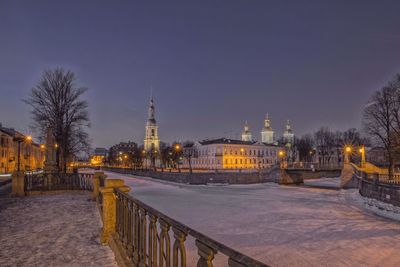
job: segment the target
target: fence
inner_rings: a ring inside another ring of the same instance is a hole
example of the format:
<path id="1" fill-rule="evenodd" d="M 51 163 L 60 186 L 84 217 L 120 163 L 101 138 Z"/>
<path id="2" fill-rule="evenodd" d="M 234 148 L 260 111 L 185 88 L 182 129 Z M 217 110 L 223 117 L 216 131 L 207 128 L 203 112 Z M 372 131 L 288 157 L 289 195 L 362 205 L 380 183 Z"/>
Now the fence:
<path id="1" fill-rule="evenodd" d="M 93 191 L 93 174 L 83 173 L 42 173 L 38 174 L 25 174 L 24 179 L 24 191 L 40 191 L 63 190 L 82 190 Z"/>
<path id="2" fill-rule="evenodd" d="M 318 170 L 333 170 L 342 169 L 343 165 L 341 164 L 323 164 L 312 162 L 294 162 L 292 163 L 288 163 L 284 165 L 285 167 L 285 169 L 291 169 Z"/>
<path id="3" fill-rule="evenodd" d="M 199 258 L 196 266 L 213 266 L 212 262 L 216 253 L 220 253 L 228 257 L 228 262 L 223 266 L 238 267 L 244 267 L 249 266 L 256 267 L 267 266 L 208 237 L 169 217 L 118 189 L 114 190 L 117 198 L 116 203 L 116 236 L 128 256 L 135 266 L 150 266 L 170 267 L 187 266 L 185 242 L 188 236 L 194 238 L 198 251 Z M 171 228 L 174 240 L 171 244 Z"/>

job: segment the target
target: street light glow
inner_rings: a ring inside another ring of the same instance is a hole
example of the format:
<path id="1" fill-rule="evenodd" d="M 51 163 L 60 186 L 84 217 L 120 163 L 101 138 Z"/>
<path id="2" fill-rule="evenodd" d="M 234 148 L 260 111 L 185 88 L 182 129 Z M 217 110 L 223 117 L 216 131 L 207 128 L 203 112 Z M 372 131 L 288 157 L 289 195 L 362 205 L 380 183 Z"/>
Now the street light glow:
<path id="1" fill-rule="evenodd" d="M 350 153 L 352 150 L 351 146 L 346 146 L 345 148 L 345 152 L 348 153 Z"/>

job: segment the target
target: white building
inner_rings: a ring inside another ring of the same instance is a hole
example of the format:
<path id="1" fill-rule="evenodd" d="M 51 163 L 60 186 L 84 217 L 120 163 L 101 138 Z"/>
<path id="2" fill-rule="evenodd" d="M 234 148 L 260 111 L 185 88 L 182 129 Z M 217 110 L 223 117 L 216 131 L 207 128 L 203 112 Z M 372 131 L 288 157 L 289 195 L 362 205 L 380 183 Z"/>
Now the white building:
<path id="1" fill-rule="evenodd" d="M 278 162 L 278 153 L 280 147 L 273 145 L 269 145 L 252 141 L 232 140 L 234 139 L 219 138 L 219 139 L 199 141 L 195 143 L 193 148 L 195 152 L 193 157 L 191 159 L 191 164 L 193 169 L 219 170 L 226 169 L 261 169 L 270 167 Z M 187 159 L 184 159 L 183 165 L 184 169 L 189 167 Z"/>
<path id="2" fill-rule="evenodd" d="M 294 145 L 294 134 L 291 128 L 290 122 L 288 119 L 287 121 L 284 133 L 283 134 L 283 139 L 286 144 Z"/>
<path id="3" fill-rule="evenodd" d="M 261 135 L 262 143 L 269 144 L 273 144 L 274 142 L 274 132 L 271 127 L 271 122 L 269 118 L 268 114 L 267 112 L 264 122 L 264 126 L 261 132 Z"/>
<path id="4" fill-rule="evenodd" d="M 245 122 L 244 131 L 242 133 L 242 141 L 252 141 L 252 135 L 249 129 L 249 127 L 247 123 L 247 121 Z"/>
<path id="5" fill-rule="evenodd" d="M 159 150 L 160 146 L 160 140 L 158 136 L 158 127 L 155 118 L 155 108 L 153 98 L 151 95 L 148 112 L 148 119 L 146 123 L 145 130 L 144 147 L 144 151 L 145 149 L 146 153 L 157 151 L 156 154 Z"/>

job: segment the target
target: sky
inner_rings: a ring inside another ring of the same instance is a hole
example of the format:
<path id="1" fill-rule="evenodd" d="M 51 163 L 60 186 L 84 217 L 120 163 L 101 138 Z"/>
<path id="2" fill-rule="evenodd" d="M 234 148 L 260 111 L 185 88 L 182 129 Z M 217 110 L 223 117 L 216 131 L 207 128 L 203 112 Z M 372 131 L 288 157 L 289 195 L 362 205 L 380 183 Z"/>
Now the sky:
<path id="1" fill-rule="evenodd" d="M 344 130 L 351 127 L 361 128 L 363 108 L 372 93 L 380 88 L 400 70 L 400 1 L 268 1 L 264 0 L 144 1 L 15 1 L 1 0 L 0 5 L 0 122 L 5 126 L 27 132 L 31 121 L 29 108 L 22 101 L 39 81 L 44 70 L 59 67 L 73 71 L 77 77 L 77 85 L 90 88 L 85 97 L 88 101 L 91 121 L 90 133 L 93 147 L 108 147 L 118 142 L 132 140 L 142 145 L 151 87 L 153 91 L 160 138 L 166 142 L 224 137 L 239 138 L 245 121 L 249 123 L 254 138 L 259 140 L 265 114 L 269 113 L 273 128 L 279 137 L 288 118 L 291 122 L 295 135 L 312 132 L 323 125 L 335 130 Z"/>

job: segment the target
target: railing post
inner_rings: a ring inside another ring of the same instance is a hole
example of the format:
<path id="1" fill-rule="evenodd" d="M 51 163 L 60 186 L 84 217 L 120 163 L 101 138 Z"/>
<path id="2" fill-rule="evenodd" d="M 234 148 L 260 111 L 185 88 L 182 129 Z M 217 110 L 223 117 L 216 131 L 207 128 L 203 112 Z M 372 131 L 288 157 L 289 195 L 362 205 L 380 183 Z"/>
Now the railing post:
<path id="1" fill-rule="evenodd" d="M 102 244 L 107 244 L 109 240 L 111 234 L 115 234 L 116 226 L 116 202 L 117 198 L 113 190 L 116 188 L 123 192 L 130 192 L 130 187 L 124 185 L 124 180 L 120 179 L 106 179 L 104 187 L 99 190 L 102 195 L 102 208 L 103 226 L 101 232 L 100 240 Z"/>
<path id="2" fill-rule="evenodd" d="M 196 240 L 195 243 L 198 249 L 198 254 L 200 257 L 197 263 L 197 267 L 213 267 L 212 260 L 213 262 L 214 257 L 217 252 L 216 250 L 210 247 L 198 240 Z"/>
<path id="3" fill-rule="evenodd" d="M 24 172 L 19 171 L 14 171 L 12 174 L 12 196 L 25 196 L 24 187 Z"/>
<path id="4" fill-rule="evenodd" d="M 98 198 L 100 190 L 100 181 L 101 177 L 104 177 L 104 172 L 95 172 L 93 176 L 93 189 L 92 200 L 96 200 Z"/>
<path id="5" fill-rule="evenodd" d="M 173 267 L 179 267 L 177 266 L 185 267 L 186 265 L 186 251 L 184 243 L 186 239 L 186 233 L 185 233 L 180 230 L 176 228 L 173 228 L 174 236 L 175 240 L 173 246 Z M 179 255 L 180 253 L 180 258 L 178 257 Z"/>

